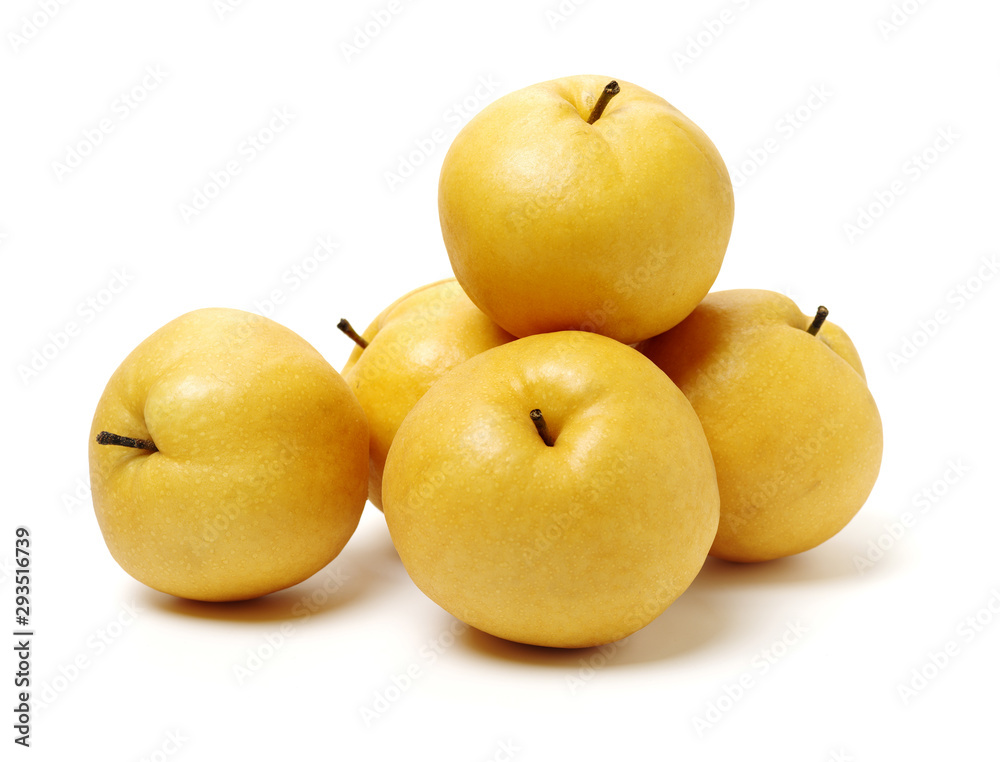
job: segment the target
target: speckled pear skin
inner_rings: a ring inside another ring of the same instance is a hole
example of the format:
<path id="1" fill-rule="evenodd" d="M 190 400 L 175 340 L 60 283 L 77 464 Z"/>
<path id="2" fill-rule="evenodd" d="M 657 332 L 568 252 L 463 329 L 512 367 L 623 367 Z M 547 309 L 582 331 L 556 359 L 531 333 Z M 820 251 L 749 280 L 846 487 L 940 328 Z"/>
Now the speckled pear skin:
<path id="1" fill-rule="evenodd" d="M 434 382 L 450 369 L 485 350 L 512 341 L 514 337 L 499 327 L 471 302 L 455 279 L 451 278 L 422 286 L 401 297 L 379 314 L 361 336 L 368 342 L 367 348 L 355 347 L 343 369 L 343 375 L 365 411 L 370 425 L 369 501 L 382 510 L 382 480 L 386 458 L 396 432 L 407 414 Z"/>
<path id="2" fill-rule="evenodd" d="M 150 587 L 180 597 L 206 601 L 247 600 L 294 585 L 321 569 L 341 551 L 358 524 L 366 497 L 368 429 L 364 413 L 343 379 L 312 346 L 292 331 L 260 315 L 230 309 L 212 308 L 188 312 L 159 329 L 133 350 L 111 377 L 96 409 L 90 433 L 89 456 L 94 509 L 111 555 L 129 574 Z M 157 452 L 96 443 L 96 436 L 103 430 L 154 441 Z"/>
<path id="3" fill-rule="evenodd" d="M 398 554 L 415 584 L 433 600 L 463 622 L 501 638 L 529 644 L 569 648 L 595 646 L 624 638 L 655 619 L 689 586 L 704 563 L 718 524 L 718 491 L 711 454 L 697 418 L 686 398 L 667 377 L 637 351 L 612 339 L 585 332 L 557 332 L 524 338 L 481 353 L 444 375 L 414 407 L 401 426 L 387 459 L 383 488 L 385 519 Z M 533 409 L 541 410 L 554 445 L 546 445 L 530 416 Z"/>
<path id="4" fill-rule="evenodd" d="M 767 290 L 741 289 L 713 292 L 679 326 L 637 346 L 684 391 L 701 420 L 715 460 L 721 499 L 720 527 L 710 554 L 727 560 L 747 562 L 771 560 L 809 550 L 831 538 L 849 522 L 867 500 L 880 470 L 883 441 L 881 418 L 867 383 L 859 354 L 844 330 L 827 319 L 814 337 L 807 332 L 814 319 L 784 295 Z"/>
<path id="5" fill-rule="evenodd" d="M 681 321 L 708 292 L 720 269 L 733 225 L 734 193 L 724 160 L 703 130 L 666 100 L 632 83 L 617 79 L 620 89 L 593 125 L 587 122 L 595 102 L 612 77 L 584 75 L 550 80 L 507 94 L 485 107 L 457 134 L 443 161 L 438 190 L 438 209 L 443 237 L 455 275 L 474 303 L 509 333 L 519 336 L 569 329 L 590 330 L 630 344 L 657 335 Z"/>

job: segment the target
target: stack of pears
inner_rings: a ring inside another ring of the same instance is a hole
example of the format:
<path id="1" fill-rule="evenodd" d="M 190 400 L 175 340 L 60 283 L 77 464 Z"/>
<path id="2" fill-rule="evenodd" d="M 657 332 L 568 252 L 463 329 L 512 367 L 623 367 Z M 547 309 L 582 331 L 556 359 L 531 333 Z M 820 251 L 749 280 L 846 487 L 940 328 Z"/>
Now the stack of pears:
<path id="1" fill-rule="evenodd" d="M 734 562 L 767 561 L 811 549 L 840 531 L 867 500 L 881 465 L 882 426 L 857 351 L 823 307 L 807 316 L 787 297 L 764 290 L 710 291 L 722 265 L 733 223 L 734 193 L 724 162 L 706 134 L 667 101 L 635 85 L 606 77 L 576 76 L 541 83 L 502 97 L 473 118 L 455 138 L 444 160 L 439 183 L 440 228 L 456 278 L 429 284 L 396 300 L 360 335 L 344 320 L 339 326 L 357 343 L 340 377 L 315 359 L 304 339 L 287 337 L 281 363 L 300 371 L 294 384 L 269 365 L 277 333 L 262 322 L 212 313 L 214 332 L 250 331 L 246 393 L 228 398 L 212 385 L 210 366 L 233 361 L 222 348 L 158 375 L 154 358 L 177 332 L 161 336 L 115 374 L 95 415 L 90 446 L 95 505 L 111 553 L 136 578 L 173 594 L 212 600 L 248 598 L 295 583 L 335 556 L 355 528 L 365 497 L 381 510 L 406 571 L 424 593 L 463 622 L 506 639 L 545 646 L 586 647 L 622 639 L 655 619 L 692 583 L 709 554 Z M 250 418 L 269 447 L 244 446 L 243 463 L 275 457 L 275 442 L 284 442 L 290 463 L 252 484 L 252 497 L 207 458 L 223 433 L 240 439 L 220 405 L 255 406 L 254 388 L 265 389 L 271 408 Z M 234 515 L 213 521 L 225 544 L 172 536 L 169 525 L 212 527 L 211 509 L 198 485 L 210 478 Z M 268 541 L 283 534 L 311 548 L 308 559 L 276 559 Z M 157 499 L 143 497 L 154 468 L 178 482 Z M 293 421 L 312 420 L 326 454 L 318 455 Z M 139 444 L 107 448 L 109 427 L 127 430 Z M 188 431 L 169 432 L 163 404 L 174 404 Z M 156 554 L 136 552 L 144 533 L 155 538 Z M 160 441 L 142 411 L 163 422 Z M 139 506 L 123 512 L 126 493 Z"/>

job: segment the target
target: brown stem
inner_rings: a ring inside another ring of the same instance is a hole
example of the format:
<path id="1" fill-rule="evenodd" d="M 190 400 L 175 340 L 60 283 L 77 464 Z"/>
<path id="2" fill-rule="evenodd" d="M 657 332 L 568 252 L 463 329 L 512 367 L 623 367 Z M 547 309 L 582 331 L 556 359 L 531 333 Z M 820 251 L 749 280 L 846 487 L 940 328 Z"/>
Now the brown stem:
<path id="1" fill-rule="evenodd" d="M 539 409 L 533 409 L 529 415 L 545 445 L 549 447 L 553 447 L 554 443 L 542 413 Z"/>
<path id="2" fill-rule="evenodd" d="M 98 444 L 105 445 L 116 445 L 157 452 L 158 448 L 151 440 L 147 440 L 121 436 L 106 431 L 102 431 L 97 435 L 96 440 Z"/>
<path id="3" fill-rule="evenodd" d="M 819 306 L 815 317 L 811 324 L 807 330 L 808 333 L 815 337 L 825 321 L 829 313 L 828 309 L 824 306 Z"/>
<path id="4" fill-rule="evenodd" d="M 588 124 L 593 124 L 600 118 L 611 99 L 621 91 L 618 82 L 613 80 L 605 86 L 605 87 L 595 103 L 592 111 L 587 121 Z"/>
<path id="5" fill-rule="evenodd" d="M 342 318 L 337 324 L 337 328 L 339 329 L 350 338 L 359 346 L 364 349 L 368 346 L 368 342 L 360 335 L 359 335 L 347 320 Z"/>

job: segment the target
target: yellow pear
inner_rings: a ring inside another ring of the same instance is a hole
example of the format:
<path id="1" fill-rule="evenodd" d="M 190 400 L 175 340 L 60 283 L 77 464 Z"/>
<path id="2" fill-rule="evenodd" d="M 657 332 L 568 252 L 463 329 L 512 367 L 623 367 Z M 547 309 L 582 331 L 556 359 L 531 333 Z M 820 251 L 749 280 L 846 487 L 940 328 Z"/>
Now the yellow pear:
<path id="1" fill-rule="evenodd" d="M 485 350 L 511 341 L 514 337 L 501 329 L 471 302 L 453 277 L 426 285 L 404 295 L 380 313 L 360 337 L 342 372 L 365 412 L 370 425 L 370 450 L 368 499 L 378 508 L 382 509 L 382 478 L 387 454 L 399 426 L 413 406 L 436 380 L 448 370 Z M 350 334 L 354 332 L 346 321 L 341 321 L 341 329 Z"/>
<path id="2" fill-rule="evenodd" d="M 594 646 L 623 638 L 652 621 L 687 588 L 702 566 L 717 528 L 719 500 L 711 454 L 695 412 L 676 386 L 638 351 L 611 339 L 586 332 L 558 332 L 527 337 L 486 351 L 446 373 L 427 392 L 402 423 L 387 457 L 383 486 L 384 512 L 392 540 L 409 575 L 425 594 L 463 622 L 497 636 L 522 643 L 560 647 Z"/>
<path id="3" fill-rule="evenodd" d="M 685 393 L 700 418 L 715 459 L 721 499 L 720 528 L 710 554 L 733 561 L 764 561 L 812 549 L 840 531 L 865 503 L 880 469 L 883 442 L 881 420 L 857 351 L 844 330 L 824 319 L 828 311 L 821 307 L 815 318 L 803 314 L 791 299 L 769 290 L 714 291 L 675 329 L 640 344 L 638 349 L 655 362 Z"/>
<path id="4" fill-rule="evenodd" d="M 300 336 L 266 317 L 231 309 L 203 309 L 184 314 L 152 334 L 133 350 L 111 377 L 98 404 L 91 428 L 89 455 L 93 501 L 100 528 L 111 554 L 125 571 L 148 586 L 176 596 L 206 601 L 251 599 L 301 582 L 334 559 L 354 532 L 365 504 L 368 432 L 363 410 L 340 375 Z"/>
<path id="5" fill-rule="evenodd" d="M 629 344 L 657 335 L 681 321 L 709 291 L 721 267 L 733 224 L 734 198 L 729 174 L 716 147 L 699 127 L 663 98 L 629 82 L 590 75 L 566 77 L 537 84 L 500 97 L 475 116 L 456 136 L 442 164 L 438 196 L 441 230 L 456 277 L 474 303 L 514 336 L 569 329 L 594 331 Z"/>

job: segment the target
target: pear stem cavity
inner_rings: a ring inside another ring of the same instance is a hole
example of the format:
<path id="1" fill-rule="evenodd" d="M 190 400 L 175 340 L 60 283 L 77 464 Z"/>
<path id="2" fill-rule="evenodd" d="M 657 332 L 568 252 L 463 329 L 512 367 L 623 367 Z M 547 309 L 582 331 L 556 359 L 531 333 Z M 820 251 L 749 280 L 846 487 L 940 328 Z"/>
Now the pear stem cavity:
<path id="1" fill-rule="evenodd" d="M 540 410 L 534 408 L 529 415 L 537 430 L 539 435 L 547 447 L 554 447 L 554 442 L 548 429 L 547 424 Z"/>
<path id="2" fill-rule="evenodd" d="M 105 431 L 101 431 L 96 438 L 96 443 L 103 445 L 116 445 L 157 452 L 158 448 L 151 440 L 147 440 L 121 436 Z"/>
<path id="3" fill-rule="evenodd" d="M 829 313 L 828 309 L 824 306 L 819 306 L 816 313 L 816 316 L 807 330 L 810 335 L 816 336 L 826 319 Z"/>
<path id="4" fill-rule="evenodd" d="M 611 99 L 621 91 L 618 82 L 613 80 L 607 84 L 601 94 L 596 101 L 587 123 L 592 125 L 600 118 Z"/>
<path id="5" fill-rule="evenodd" d="M 360 347 L 364 349 L 368 346 L 368 342 L 360 335 L 359 335 L 347 320 L 342 318 L 337 324 L 337 328 L 340 330 L 350 338 Z"/>

